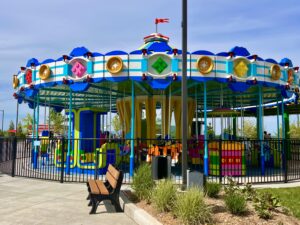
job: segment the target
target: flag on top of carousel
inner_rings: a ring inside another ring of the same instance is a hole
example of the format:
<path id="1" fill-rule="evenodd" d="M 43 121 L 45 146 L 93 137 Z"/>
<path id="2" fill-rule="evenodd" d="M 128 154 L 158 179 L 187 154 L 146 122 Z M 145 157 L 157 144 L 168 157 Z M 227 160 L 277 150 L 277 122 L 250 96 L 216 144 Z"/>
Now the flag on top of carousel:
<path id="1" fill-rule="evenodd" d="M 169 18 L 156 18 L 155 20 L 155 24 L 162 23 L 168 23 L 169 22 Z"/>

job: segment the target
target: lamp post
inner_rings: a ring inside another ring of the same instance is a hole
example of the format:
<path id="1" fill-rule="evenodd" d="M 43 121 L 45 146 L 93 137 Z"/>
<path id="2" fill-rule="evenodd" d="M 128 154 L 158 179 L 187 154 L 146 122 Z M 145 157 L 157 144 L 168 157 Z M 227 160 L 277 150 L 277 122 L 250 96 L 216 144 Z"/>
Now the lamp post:
<path id="1" fill-rule="evenodd" d="M 2 111 L 2 133 L 4 130 L 3 131 L 4 126 L 4 110 L 1 110 L 0 111 Z"/>
<path id="2" fill-rule="evenodd" d="M 187 89 L 186 85 L 187 69 L 187 0 L 182 0 L 182 70 L 181 95 L 182 113 L 181 118 L 182 128 L 182 189 L 185 189 L 187 184 L 187 173 L 186 175 L 187 167 L 187 105 L 187 101 L 185 101 L 187 98 Z"/>

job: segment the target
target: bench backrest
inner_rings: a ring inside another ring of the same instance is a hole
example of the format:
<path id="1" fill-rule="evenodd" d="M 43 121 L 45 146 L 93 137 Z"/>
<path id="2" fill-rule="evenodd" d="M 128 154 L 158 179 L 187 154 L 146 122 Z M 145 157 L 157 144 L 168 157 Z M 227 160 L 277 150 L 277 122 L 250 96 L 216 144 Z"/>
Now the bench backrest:
<path id="1" fill-rule="evenodd" d="M 123 172 L 116 169 L 115 167 L 110 164 L 109 163 L 108 169 L 106 174 L 106 178 L 110 185 L 113 189 L 117 189 L 119 190 L 121 186 L 123 178 Z"/>

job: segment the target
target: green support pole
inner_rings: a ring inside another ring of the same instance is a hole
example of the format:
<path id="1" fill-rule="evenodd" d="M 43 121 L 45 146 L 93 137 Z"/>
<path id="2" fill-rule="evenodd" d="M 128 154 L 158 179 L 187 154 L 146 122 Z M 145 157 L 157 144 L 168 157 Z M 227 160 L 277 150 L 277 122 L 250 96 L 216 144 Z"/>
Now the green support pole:
<path id="1" fill-rule="evenodd" d="M 263 176 L 265 173 L 265 162 L 264 147 L 264 143 L 263 138 L 264 140 L 263 133 L 263 102 L 262 91 L 262 87 L 263 86 L 259 85 L 259 118 L 258 116 L 259 124 L 259 134 L 260 146 L 260 150 L 261 168 L 261 172 Z"/>
<path id="2" fill-rule="evenodd" d="M 132 88 L 131 103 L 132 101 L 131 108 L 131 143 L 130 162 L 130 170 L 129 172 L 131 177 L 133 177 L 134 171 L 134 143 L 135 121 L 134 122 L 135 116 L 135 94 L 134 85 L 134 81 L 132 81 Z"/>
<path id="3" fill-rule="evenodd" d="M 280 139 L 280 130 L 279 125 L 280 127 L 279 120 L 279 108 L 278 99 L 277 102 L 277 138 Z"/>
<path id="4" fill-rule="evenodd" d="M 284 140 L 286 138 L 285 135 L 286 134 L 285 131 L 285 127 L 284 112 L 284 98 L 282 98 L 281 107 L 282 121 L 282 139 Z"/>
<path id="5" fill-rule="evenodd" d="M 32 127 L 35 127 L 34 131 L 32 131 L 33 133 L 34 141 L 33 139 L 34 145 L 33 164 L 33 168 L 36 169 L 38 168 L 38 142 L 37 144 L 38 138 L 38 133 L 39 115 L 39 92 L 37 95 L 37 103 L 34 103 L 34 126 Z"/>
<path id="6" fill-rule="evenodd" d="M 285 139 L 290 139 L 290 135 L 289 133 L 290 129 L 289 122 L 289 113 L 285 111 L 284 114 L 283 118 L 284 116 L 285 131 Z M 291 158 L 290 144 L 287 140 L 287 146 L 286 144 L 287 150 L 287 159 L 290 160 Z"/>
<path id="7" fill-rule="evenodd" d="M 71 126 L 72 110 L 72 91 L 70 88 L 69 97 L 69 109 L 68 126 L 68 148 L 67 152 L 66 167 L 66 173 L 69 174 L 70 174 L 71 154 L 70 156 L 71 150 L 71 131 L 72 127 Z M 64 151 L 64 149 L 61 150 Z"/>

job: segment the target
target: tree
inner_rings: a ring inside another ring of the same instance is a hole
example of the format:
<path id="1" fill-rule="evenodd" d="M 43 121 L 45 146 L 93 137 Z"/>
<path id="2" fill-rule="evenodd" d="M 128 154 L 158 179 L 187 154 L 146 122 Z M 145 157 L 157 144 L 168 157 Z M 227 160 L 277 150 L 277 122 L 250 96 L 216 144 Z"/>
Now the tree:
<path id="1" fill-rule="evenodd" d="M 53 132 L 57 134 L 61 134 L 63 133 L 65 117 L 60 113 L 55 112 L 53 109 L 50 109 L 50 125 L 52 126 L 53 130 Z"/>
<path id="2" fill-rule="evenodd" d="M 112 126 L 115 132 L 119 135 L 122 128 L 122 125 L 120 120 L 119 115 L 115 115 L 112 120 Z"/>
<path id="3" fill-rule="evenodd" d="M 32 129 L 33 121 L 33 116 L 32 118 L 31 114 L 27 113 L 26 117 L 22 119 L 23 123 L 23 129 L 22 129 L 24 133 L 28 135 Z"/>
<path id="4" fill-rule="evenodd" d="M 297 124 L 293 123 L 291 124 L 290 125 L 290 129 L 288 133 L 289 135 L 290 136 L 285 138 L 290 138 L 294 139 L 295 138 L 299 139 L 300 137 L 300 127 L 297 126 Z M 279 130 L 279 138 L 282 138 L 282 127 L 280 127 Z M 278 133 L 275 134 L 276 138 L 278 137 Z"/>
<path id="5" fill-rule="evenodd" d="M 17 134 L 15 134 L 19 137 L 25 137 L 26 136 L 23 132 L 22 124 L 23 123 L 19 122 L 17 128 Z"/>
<path id="6" fill-rule="evenodd" d="M 11 120 L 9 124 L 9 129 L 7 130 L 14 130 L 15 128 L 14 122 Z M 9 132 L 8 136 L 9 135 L 10 136 L 14 136 L 14 133 L 13 132 Z"/>
<path id="7" fill-rule="evenodd" d="M 14 130 L 15 126 L 13 121 L 11 120 L 9 124 L 9 130 Z"/>
<path id="8" fill-rule="evenodd" d="M 257 138 L 257 129 L 255 124 L 254 126 L 254 123 L 248 120 L 244 120 L 244 137 L 250 138 L 254 139 Z M 238 131 L 241 133 L 241 130 Z"/>

